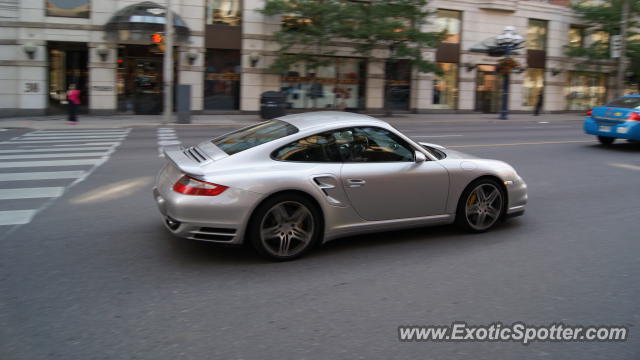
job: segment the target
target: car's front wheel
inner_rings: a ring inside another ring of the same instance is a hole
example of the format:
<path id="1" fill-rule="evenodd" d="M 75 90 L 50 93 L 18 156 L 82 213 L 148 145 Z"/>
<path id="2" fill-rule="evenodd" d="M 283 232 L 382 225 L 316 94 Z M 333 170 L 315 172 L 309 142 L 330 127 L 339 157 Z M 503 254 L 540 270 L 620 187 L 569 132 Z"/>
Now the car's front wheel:
<path id="1" fill-rule="evenodd" d="M 502 217 L 504 212 L 506 196 L 502 188 L 496 180 L 486 178 L 477 180 L 472 183 L 466 188 L 461 197 L 458 204 L 456 216 L 456 224 L 463 229 L 470 232 L 484 232 L 495 226 Z"/>
<path id="2" fill-rule="evenodd" d="M 606 146 L 613 144 L 613 143 L 615 140 L 615 138 L 611 137 L 601 136 L 597 136 L 598 141 L 603 145 L 608 145 Z"/>
<path id="3" fill-rule="evenodd" d="M 274 260 L 282 261 L 295 259 L 301 256 L 309 250 L 319 241 L 323 231 L 320 212 L 312 202 L 303 196 L 296 194 L 284 194 L 267 200 L 256 209 L 248 228 L 249 239 L 253 247 L 259 254 Z"/>

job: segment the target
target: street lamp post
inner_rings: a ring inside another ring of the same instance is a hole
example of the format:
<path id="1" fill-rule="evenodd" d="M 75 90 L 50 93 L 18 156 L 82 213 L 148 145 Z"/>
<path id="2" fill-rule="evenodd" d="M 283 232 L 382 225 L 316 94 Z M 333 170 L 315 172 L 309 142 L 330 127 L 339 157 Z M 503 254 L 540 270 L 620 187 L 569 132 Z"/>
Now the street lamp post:
<path id="1" fill-rule="evenodd" d="M 512 52 L 520 47 L 524 41 L 523 37 L 516 33 L 514 26 L 507 26 L 501 34 L 496 37 L 496 43 L 498 47 L 504 55 L 505 59 L 509 57 Z M 500 119 L 504 120 L 508 119 L 508 112 L 509 90 L 510 83 L 509 76 L 511 70 L 503 72 L 503 83 L 502 100 L 500 114 Z"/>

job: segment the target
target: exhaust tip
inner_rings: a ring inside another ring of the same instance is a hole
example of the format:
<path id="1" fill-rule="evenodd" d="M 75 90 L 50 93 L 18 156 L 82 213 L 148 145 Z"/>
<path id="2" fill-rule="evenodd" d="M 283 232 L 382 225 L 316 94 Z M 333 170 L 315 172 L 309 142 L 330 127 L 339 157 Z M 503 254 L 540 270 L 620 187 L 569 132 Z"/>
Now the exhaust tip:
<path id="1" fill-rule="evenodd" d="M 174 231 L 178 229 L 181 224 L 180 222 L 173 219 L 169 217 L 167 217 L 165 221 L 167 226 L 172 230 Z"/>

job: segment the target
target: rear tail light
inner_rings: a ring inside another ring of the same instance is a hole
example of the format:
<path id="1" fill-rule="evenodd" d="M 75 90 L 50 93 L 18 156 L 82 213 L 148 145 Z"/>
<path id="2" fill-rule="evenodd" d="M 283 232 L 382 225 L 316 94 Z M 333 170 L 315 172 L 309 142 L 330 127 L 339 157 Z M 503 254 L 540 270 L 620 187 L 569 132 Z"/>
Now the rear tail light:
<path id="1" fill-rule="evenodd" d="M 187 175 L 183 175 L 173 186 L 173 190 L 179 193 L 187 195 L 204 196 L 216 196 L 220 194 L 225 191 L 229 187 L 195 179 Z"/>
<path id="2" fill-rule="evenodd" d="M 593 111 L 592 110 L 588 110 L 586 113 L 587 116 L 591 116 Z"/>
<path id="3" fill-rule="evenodd" d="M 636 121 L 640 121 L 640 114 L 636 112 L 632 112 L 627 119 L 627 120 Z"/>

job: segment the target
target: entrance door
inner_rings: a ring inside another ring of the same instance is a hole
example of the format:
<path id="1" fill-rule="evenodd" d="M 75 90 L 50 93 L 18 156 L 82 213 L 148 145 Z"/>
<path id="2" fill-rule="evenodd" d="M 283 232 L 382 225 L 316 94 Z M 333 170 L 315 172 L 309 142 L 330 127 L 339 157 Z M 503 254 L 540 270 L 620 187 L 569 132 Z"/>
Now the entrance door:
<path id="1" fill-rule="evenodd" d="M 79 108 L 79 112 L 86 112 L 88 105 L 88 50 L 86 44 L 80 43 L 48 42 L 49 62 L 49 100 L 48 113 L 53 114 L 65 113 L 67 110 L 67 103 L 66 92 L 71 84 L 75 84 L 77 89 L 81 91 L 81 104 Z"/>
<path id="2" fill-rule="evenodd" d="M 136 114 L 160 114 L 163 109 L 163 55 L 151 52 L 150 46 L 128 45 L 120 48 L 119 51 L 117 81 L 118 93 L 118 111 L 123 112 L 133 112 Z"/>
<path id="3" fill-rule="evenodd" d="M 411 74 L 411 63 L 406 60 L 398 60 L 396 61 L 387 61 L 385 65 L 385 74 L 386 78 L 385 87 L 385 99 L 386 109 L 391 110 L 409 110 L 410 106 L 410 98 L 411 90 L 410 86 Z"/>
<path id="4" fill-rule="evenodd" d="M 499 111 L 501 75 L 497 73 L 495 65 L 477 65 L 476 86 L 476 92 L 475 111 L 479 111 L 485 113 L 496 113 Z"/>

